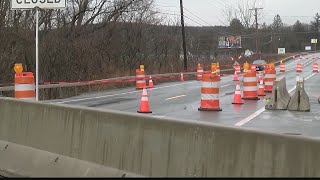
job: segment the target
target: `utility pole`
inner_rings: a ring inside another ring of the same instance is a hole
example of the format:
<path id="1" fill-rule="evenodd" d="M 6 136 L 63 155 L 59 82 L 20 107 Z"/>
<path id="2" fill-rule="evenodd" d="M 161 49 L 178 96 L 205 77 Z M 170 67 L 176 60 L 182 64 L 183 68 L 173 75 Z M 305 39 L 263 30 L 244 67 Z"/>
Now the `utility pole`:
<path id="1" fill-rule="evenodd" d="M 258 46 L 259 48 L 258 36 L 259 38 L 258 33 L 258 10 L 264 9 L 262 8 L 254 8 L 252 9 L 248 9 L 250 10 L 254 10 L 255 12 L 255 16 L 256 30 L 256 53 L 260 52 L 259 51 Z"/>
<path id="2" fill-rule="evenodd" d="M 187 55 L 186 48 L 185 35 L 184 20 L 183 8 L 183 4 L 182 0 L 180 0 L 180 4 L 181 18 L 182 34 L 183 43 L 184 59 L 184 70 L 186 73 L 187 69 Z"/>

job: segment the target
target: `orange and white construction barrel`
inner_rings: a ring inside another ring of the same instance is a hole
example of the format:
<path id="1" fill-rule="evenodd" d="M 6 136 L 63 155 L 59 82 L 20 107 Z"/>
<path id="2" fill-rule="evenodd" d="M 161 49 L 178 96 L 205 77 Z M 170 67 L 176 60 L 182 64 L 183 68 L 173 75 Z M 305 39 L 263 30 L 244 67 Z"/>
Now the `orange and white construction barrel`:
<path id="1" fill-rule="evenodd" d="M 314 73 L 318 73 L 318 63 L 314 63 L 313 66 L 313 71 Z"/>
<path id="2" fill-rule="evenodd" d="M 265 88 L 265 92 L 272 92 L 273 84 L 273 83 L 276 79 L 276 71 L 274 67 L 271 67 L 267 70 L 266 70 L 264 78 Z"/>
<path id="3" fill-rule="evenodd" d="M 196 72 L 197 78 L 197 80 L 201 81 L 202 80 L 203 72 L 204 72 L 203 67 L 199 64 L 198 63 L 197 70 L 197 74 Z"/>
<path id="4" fill-rule="evenodd" d="M 222 110 L 219 105 L 219 76 L 216 74 L 210 74 L 205 73 L 202 77 L 201 97 L 200 108 L 197 109 L 200 111 L 220 111 Z"/>
<path id="5" fill-rule="evenodd" d="M 301 63 L 297 63 L 296 66 L 296 72 L 302 72 L 302 67 Z"/>
<path id="6" fill-rule="evenodd" d="M 35 100 L 35 86 L 34 77 L 32 72 L 20 72 L 22 73 L 17 73 L 15 74 L 14 83 L 14 90 L 15 88 L 14 94 L 15 98 L 19 99 L 30 100 Z"/>
<path id="7" fill-rule="evenodd" d="M 144 87 L 145 85 L 146 87 L 145 73 L 144 69 L 136 69 L 136 89 L 143 89 Z"/>
<path id="8" fill-rule="evenodd" d="M 257 92 L 258 90 L 257 85 L 257 81 L 256 72 L 251 70 L 244 74 L 243 81 L 243 95 L 242 99 L 249 100 L 259 100 L 260 98 L 258 96 Z"/>

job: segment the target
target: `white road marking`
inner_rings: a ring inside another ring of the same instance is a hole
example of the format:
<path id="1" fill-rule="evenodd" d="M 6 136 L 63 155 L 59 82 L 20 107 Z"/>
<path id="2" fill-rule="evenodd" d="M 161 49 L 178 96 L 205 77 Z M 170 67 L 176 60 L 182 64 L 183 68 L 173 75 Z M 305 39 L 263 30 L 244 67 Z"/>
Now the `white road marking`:
<path id="1" fill-rule="evenodd" d="M 265 107 L 263 107 L 246 118 L 236 123 L 235 126 L 241 126 L 245 124 L 253 119 L 259 115 L 266 110 Z M 305 77 L 305 81 L 307 80 L 316 74 L 317 73 L 314 73 L 312 74 L 306 78 Z M 290 93 L 296 89 L 296 86 L 293 87 L 293 88 L 288 91 Z"/>
<path id="2" fill-rule="evenodd" d="M 224 85 L 219 88 L 221 88 L 233 85 L 231 84 L 226 84 L 228 85 Z"/>
<path id="3" fill-rule="evenodd" d="M 140 91 L 142 90 L 138 90 L 134 91 L 127 92 L 116 94 L 112 94 L 101 96 L 91 97 L 79 99 L 67 100 L 66 101 L 54 102 L 55 103 L 60 104 L 70 102 L 74 102 L 86 100 L 97 99 L 108 97 L 116 96 L 121 95 L 130 94 L 135 93 Z M 164 86 L 150 89 L 153 90 L 161 89 L 165 88 L 177 86 L 188 84 L 194 83 L 196 82 L 188 82 L 184 83 L 181 83 L 179 84 Z"/>
<path id="4" fill-rule="evenodd" d="M 185 97 L 187 95 L 181 95 L 177 96 L 165 99 L 166 100 L 177 99 L 175 98 Z"/>

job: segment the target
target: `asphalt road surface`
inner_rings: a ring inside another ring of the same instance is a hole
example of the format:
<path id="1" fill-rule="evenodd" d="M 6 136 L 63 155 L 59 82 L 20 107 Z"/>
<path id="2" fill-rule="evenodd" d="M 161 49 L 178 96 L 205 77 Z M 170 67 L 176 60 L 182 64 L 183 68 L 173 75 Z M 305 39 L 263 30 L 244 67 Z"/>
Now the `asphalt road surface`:
<path id="1" fill-rule="evenodd" d="M 200 96 L 201 81 L 170 82 L 157 85 L 155 81 L 154 89 L 148 89 L 149 104 L 152 114 L 145 114 L 148 116 L 167 117 L 171 117 L 193 121 L 200 121 L 210 123 L 222 124 L 222 125 L 256 129 L 288 134 L 320 137 L 320 109 L 320 104 L 316 101 L 320 95 L 320 75 L 312 72 L 312 68 L 313 62 L 320 62 L 318 58 L 314 60 L 310 54 L 308 59 L 304 59 L 297 58 L 286 62 L 285 65 L 286 72 L 282 73 L 279 72 L 279 67 L 276 67 L 277 73 L 277 77 L 282 76 L 286 76 L 287 89 L 291 95 L 295 90 L 297 72 L 295 68 L 296 63 L 300 62 L 303 66 L 302 71 L 299 75 L 305 78 L 305 89 L 310 98 L 311 108 L 311 112 L 275 111 L 264 110 L 264 107 L 271 93 L 265 93 L 268 95 L 260 98 L 260 100 L 243 100 L 244 105 L 235 105 L 231 104 L 235 89 L 235 83 L 233 80 L 233 75 L 223 76 L 220 82 L 220 107 L 223 111 L 209 111 L 211 112 L 198 111 L 201 95 Z M 59 103 L 90 107 L 102 109 L 109 109 L 137 113 L 142 91 L 133 89 L 135 87 L 82 95 L 61 100 L 47 101 L 51 103 Z M 318 53 L 315 57 L 319 57 Z"/>

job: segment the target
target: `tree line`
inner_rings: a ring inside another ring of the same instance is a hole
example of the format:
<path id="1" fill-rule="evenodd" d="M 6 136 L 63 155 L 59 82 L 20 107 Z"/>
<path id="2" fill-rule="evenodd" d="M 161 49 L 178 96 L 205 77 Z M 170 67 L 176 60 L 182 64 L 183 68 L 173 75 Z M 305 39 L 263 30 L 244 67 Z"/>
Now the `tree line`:
<path id="1" fill-rule="evenodd" d="M 40 26 L 39 71 L 40 82 L 81 81 L 133 75 L 140 64 L 144 64 L 148 73 L 166 73 L 183 71 L 182 41 L 180 21 L 168 18 L 156 9 L 154 0 L 99 0 L 95 1 L 87 0 L 67 0 L 67 8 L 59 10 L 40 10 L 40 17 L 39 22 Z M 208 64 L 218 61 L 222 64 L 232 64 L 231 57 L 237 58 L 247 49 L 253 50 L 255 46 L 255 31 L 252 20 L 252 15 L 248 14 L 247 6 L 240 6 L 242 14 L 234 16 L 232 12 L 229 12 L 230 26 L 186 27 L 186 36 L 189 70 L 194 71 L 197 63 Z M 26 11 L 10 10 L 10 1 L 0 0 L 0 55 L 1 69 L 0 84 L 12 83 L 14 74 L 13 69 L 14 63 L 23 63 L 25 70 L 35 72 L 35 10 Z M 280 15 L 276 16 L 273 24 L 269 25 L 264 24 L 259 28 L 260 40 L 260 50 L 264 53 L 275 54 L 278 47 L 285 47 L 288 52 L 303 51 L 305 45 L 309 44 L 310 38 L 319 36 L 319 15 L 317 14 L 314 21 L 309 24 L 304 24 L 298 21 L 293 26 L 283 26 Z M 242 35 L 242 49 L 230 50 L 218 49 L 218 38 L 227 34 Z M 264 56 L 264 58 L 277 56 Z"/>

